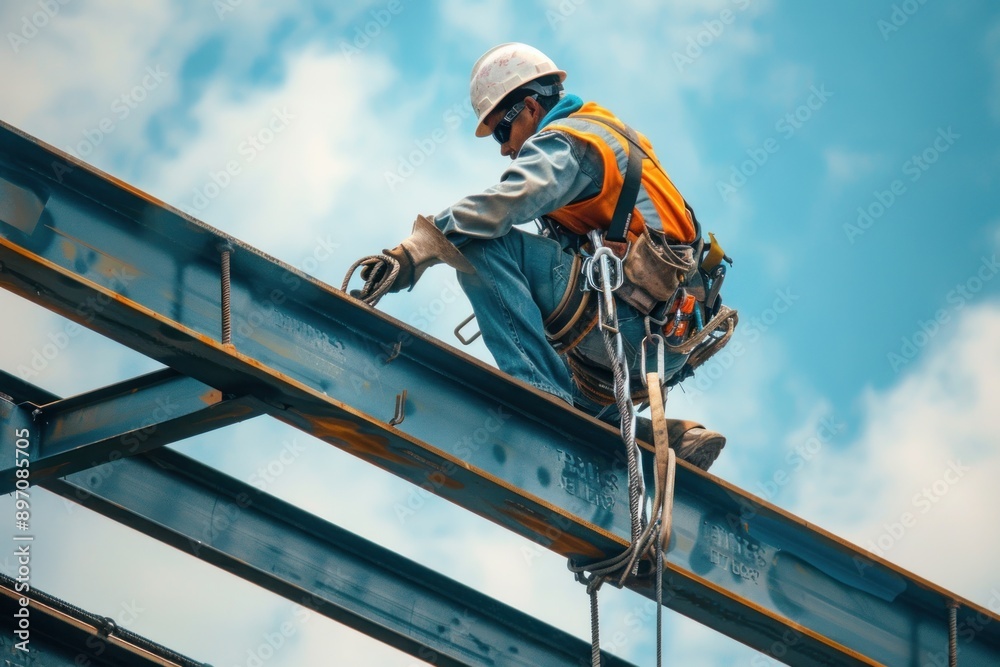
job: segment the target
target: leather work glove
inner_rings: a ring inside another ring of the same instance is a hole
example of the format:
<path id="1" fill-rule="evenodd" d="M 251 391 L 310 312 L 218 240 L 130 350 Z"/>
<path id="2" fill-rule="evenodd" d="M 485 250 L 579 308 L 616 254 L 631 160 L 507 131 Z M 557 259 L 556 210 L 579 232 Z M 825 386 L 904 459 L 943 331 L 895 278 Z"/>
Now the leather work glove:
<path id="1" fill-rule="evenodd" d="M 474 273 L 474 268 L 436 226 L 431 218 L 419 215 L 414 222 L 411 235 L 394 248 L 383 250 L 383 254 L 392 258 L 399 262 L 399 271 L 388 290 L 390 293 L 412 288 L 425 270 L 429 267 L 443 262 L 461 272 Z M 375 276 L 374 284 L 378 284 L 389 275 L 389 265 L 386 261 L 362 267 L 361 275 L 367 282 L 370 276 Z"/>
<path id="2" fill-rule="evenodd" d="M 390 292 L 397 292 L 412 288 L 415 283 L 415 268 L 412 258 L 403 245 L 401 244 L 392 249 L 383 250 L 383 255 L 393 258 L 399 263 L 399 271 L 392 284 L 386 291 Z M 367 282 L 372 279 L 374 285 L 381 283 L 390 272 L 390 265 L 383 261 L 363 266 L 360 272 L 361 277 Z"/>

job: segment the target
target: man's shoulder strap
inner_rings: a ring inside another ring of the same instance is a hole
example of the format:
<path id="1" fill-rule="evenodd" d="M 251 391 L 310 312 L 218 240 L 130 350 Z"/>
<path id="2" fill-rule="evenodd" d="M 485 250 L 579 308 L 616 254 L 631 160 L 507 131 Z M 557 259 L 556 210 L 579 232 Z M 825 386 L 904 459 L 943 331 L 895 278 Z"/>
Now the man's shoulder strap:
<path id="1" fill-rule="evenodd" d="M 636 202 L 641 182 L 642 166 L 642 159 L 649 156 L 639 143 L 638 136 L 632 128 L 624 124 L 619 126 L 600 116 L 585 114 L 573 114 L 569 118 L 586 120 L 600 123 L 611 128 L 625 137 L 632 147 L 628 152 L 628 156 L 623 185 L 618 198 L 606 236 L 607 241 L 618 242 L 625 242 Z"/>

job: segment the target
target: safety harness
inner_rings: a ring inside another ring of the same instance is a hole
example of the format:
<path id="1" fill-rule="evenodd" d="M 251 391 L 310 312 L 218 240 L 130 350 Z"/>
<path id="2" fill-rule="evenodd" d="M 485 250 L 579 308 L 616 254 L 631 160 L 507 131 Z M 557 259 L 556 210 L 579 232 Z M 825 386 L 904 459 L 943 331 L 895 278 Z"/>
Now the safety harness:
<path id="1" fill-rule="evenodd" d="M 619 259 L 617 295 L 647 315 L 647 334 L 658 333 L 668 338 L 666 352 L 689 355 L 685 365 L 669 379 L 667 386 L 672 386 L 692 376 L 696 368 L 721 349 L 730 340 L 738 321 L 738 313 L 722 305 L 720 290 L 726 274 L 726 263 L 732 263 L 712 233 L 708 244 L 703 241 L 701 226 L 691 207 L 685 203 L 687 213 L 695 228 L 695 240 L 689 244 L 671 244 L 657 232 L 646 229 L 637 241 L 628 246 L 623 262 Z M 578 388 L 589 398 L 602 405 L 615 403 L 612 371 L 577 353 L 576 347 L 596 326 L 599 318 L 594 285 L 587 282 L 582 268 L 585 261 L 577 254 L 574 260 L 569 283 L 560 302 L 544 321 L 547 338 L 557 352 L 565 355 Z M 648 159 L 662 172 L 662 167 L 640 144 L 635 131 L 627 125 L 617 126 L 599 116 L 579 114 L 573 117 L 603 124 L 622 134 L 630 144 L 622 187 L 608 228 L 602 239 L 602 244 L 625 244 L 640 186 L 644 159 Z M 648 400 L 648 391 L 643 378 L 636 378 L 630 387 L 630 395 L 637 403 Z"/>
<path id="2" fill-rule="evenodd" d="M 689 206 L 684 206 L 695 228 L 695 241 L 680 248 L 672 247 L 645 229 L 637 242 L 627 245 L 622 259 L 611 248 L 625 243 L 640 185 L 643 158 L 649 158 L 658 169 L 663 169 L 640 145 L 633 129 L 616 127 L 599 116 L 576 116 L 607 125 L 624 135 L 631 146 L 622 186 L 608 230 L 603 236 L 597 229 L 589 233 L 591 255 L 585 258 L 575 255 L 569 286 L 556 308 L 545 320 L 546 334 L 556 350 L 565 354 L 576 384 L 587 397 L 603 405 L 616 404 L 620 417 L 620 433 L 626 449 L 631 537 L 628 549 L 603 561 L 586 563 L 569 562 L 569 568 L 586 587 L 591 601 L 592 667 L 601 667 L 598 592 L 605 581 L 620 587 L 633 577 L 654 575 L 657 598 L 657 665 L 662 665 L 662 577 L 670 540 L 676 453 L 670 448 L 665 412 L 666 388 L 683 380 L 728 342 L 738 321 L 736 312 L 722 305 L 719 293 L 726 269 L 723 261 L 731 262 L 713 236 L 706 249 L 700 224 Z M 646 315 L 639 378 L 632 380 L 618 323 L 614 292 Z M 637 403 L 648 402 L 651 410 L 656 458 L 653 503 L 647 515 L 645 483 L 639 463 L 640 453 L 635 437 Z M 578 353 L 578 343 L 597 326 L 601 330 L 611 367 L 603 367 Z M 670 378 L 664 376 L 665 351 L 688 355 L 685 366 Z M 655 350 L 657 370 L 647 372 L 647 348 Z M 653 566 L 640 574 L 640 562 L 644 560 Z M 640 257 L 629 266 L 630 257 Z"/>

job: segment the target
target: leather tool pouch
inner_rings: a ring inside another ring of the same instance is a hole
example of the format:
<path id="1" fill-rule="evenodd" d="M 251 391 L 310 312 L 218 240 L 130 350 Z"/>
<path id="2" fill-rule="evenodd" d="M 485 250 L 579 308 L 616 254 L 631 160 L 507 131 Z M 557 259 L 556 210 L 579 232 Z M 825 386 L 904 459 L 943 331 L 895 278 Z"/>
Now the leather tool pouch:
<path id="1" fill-rule="evenodd" d="M 647 228 L 632 246 L 624 262 L 625 281 L 618 293 L 625 301 L 644 314 L 648 314 L 659 304 L 672 298 L 678 286 L 697 269 L 694 250 L 690 244 L 668 244 L 663 233 Z"/>

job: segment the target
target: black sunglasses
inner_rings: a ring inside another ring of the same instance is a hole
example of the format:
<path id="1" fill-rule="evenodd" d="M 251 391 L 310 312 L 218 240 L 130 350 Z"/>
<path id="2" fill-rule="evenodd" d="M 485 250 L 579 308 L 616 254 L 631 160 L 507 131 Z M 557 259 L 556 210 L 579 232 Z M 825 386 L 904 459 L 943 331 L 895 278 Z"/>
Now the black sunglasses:
<path id="1" fill-rule="evenodd" d="M 512 124 L 516 118 L 525 106 L 525 102 L 521 101 L 513 105 L 506 113 L 494 129 L 492 135 L 496 141 L 502 145 L 510 139 Z M 531 99 L 537 99 L 537 95 L 531 95 Z"/>

